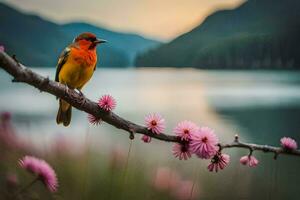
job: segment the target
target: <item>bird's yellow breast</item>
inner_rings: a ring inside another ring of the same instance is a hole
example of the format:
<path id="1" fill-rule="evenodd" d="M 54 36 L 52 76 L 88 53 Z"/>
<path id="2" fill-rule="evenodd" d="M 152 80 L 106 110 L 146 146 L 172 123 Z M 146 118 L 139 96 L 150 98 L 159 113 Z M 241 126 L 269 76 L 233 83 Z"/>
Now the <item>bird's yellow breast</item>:
<path id="1" fill-rule="evenodd" d="M 80 89 L 89 81 L 93 74 L 94 70 L 97 60 L 96 52 L 90 52 L 82 51 L 75 49 L 73 49 L 70 53 L 70 54 L 66 62 L 62 67 L 59 73 L 59 82 L 65 84 L 66 84 L 71 88 L 75 88 Z"/>

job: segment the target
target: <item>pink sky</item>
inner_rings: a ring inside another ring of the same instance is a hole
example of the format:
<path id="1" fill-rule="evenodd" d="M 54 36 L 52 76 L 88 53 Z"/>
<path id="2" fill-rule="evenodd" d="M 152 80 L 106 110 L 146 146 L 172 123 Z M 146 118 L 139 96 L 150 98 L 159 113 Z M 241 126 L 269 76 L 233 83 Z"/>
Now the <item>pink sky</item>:
<path id="1" fill-rule="evenodd" d="M 209 14 L 215 10 L 222 8 L 233 8 L 241 4 L 245 0 L 84 0 L 86 1 L 78 0 L 0 0 L 28 12 L 32 12 L 59 23 L 74 21 L 85 21 L 90 22 L 96 25 L 101 25 L 114 30 L 139 33 L 146 36 L 163 40 L 169 40 L 189 30 L 200 23 Z"/>

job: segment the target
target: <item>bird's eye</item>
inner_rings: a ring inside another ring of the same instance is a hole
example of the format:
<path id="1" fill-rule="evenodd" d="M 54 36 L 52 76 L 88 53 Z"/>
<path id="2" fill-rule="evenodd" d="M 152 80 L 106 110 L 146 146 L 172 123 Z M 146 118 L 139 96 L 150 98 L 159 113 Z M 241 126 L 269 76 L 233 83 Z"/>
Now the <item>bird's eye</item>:
<path id="1" fill-rule="evenodd" d="M 88 41 L 93 42 L 97 39 L 96 38 L 92 37 L 91 37 L 85 39 Z"/>

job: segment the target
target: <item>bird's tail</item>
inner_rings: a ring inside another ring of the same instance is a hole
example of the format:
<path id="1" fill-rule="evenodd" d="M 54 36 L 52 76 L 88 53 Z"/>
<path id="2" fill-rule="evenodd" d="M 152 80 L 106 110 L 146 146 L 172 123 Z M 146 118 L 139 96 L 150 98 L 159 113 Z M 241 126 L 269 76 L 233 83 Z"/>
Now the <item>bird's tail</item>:
<path id="1" fill-rule="evenodd" d="M 71 105 L 64 101 L 60 99 L 59 100 L 59 109 L 58 111 L 56 120 L 57 124 L 59 124 L 63 123 L 64 126 L 68 126 L 69 125 L 71 121 L 72 107 Z"/>

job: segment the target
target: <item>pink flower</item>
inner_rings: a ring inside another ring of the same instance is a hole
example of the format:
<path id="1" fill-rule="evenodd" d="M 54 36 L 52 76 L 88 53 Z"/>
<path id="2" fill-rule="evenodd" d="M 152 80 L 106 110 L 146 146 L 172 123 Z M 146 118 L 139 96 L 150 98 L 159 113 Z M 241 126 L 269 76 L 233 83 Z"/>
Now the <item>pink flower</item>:
<path id="1" fill-rule="evenodd" d="M 208 166 L 208 170 L 211 172 L 215 170 L 215 172 L 218 172 L 219 169 L 223 170 L 228 164 L 230 160 L 230 156 L 226 154 L 217 153 L 211 160 L 211 164 Z"/>
<path id="2" fill-rule="evenodd" d="M 110 151 L 109 158 L 109 167 L 114 170 L 119 169 L 123 169 L 123 168 L 126 164 L 127 156 L 128 155 L 124 153 L 124 149 L 118 146 L 114 146 L 112 150 Z"/>
<path id="3" fill-rule="evenodd" d="M 32 156 L 24 156 L 19 162 L 20 166 L 30 172 L 38 176 L 39 180 L 41 180 L 48 189 L 49 191 L 54 192 L 57 190 L 58 184 L 56 174 L 52 167 L 46 162 L 45 161 Z"/>
<path id="4" fill-rule="evenodd" d="M 184 140 L 189 141 L 191 137 L 191 135 L 197 132 L 199 128 L 198 127 L 196 124 L 190 121 L 185 120 L 177 124 L 178 125 L 174 128 L 174 132 L 177 136 L 181 137 L 181 140 Z"/>
<path id="5" fill-rule="evenodd" d="M 21 167 L 34 174 L 38 174 L 39 172 L 39 168 L 40 160 L 32 156 L 24 156 L 23 159 L 20 160 L 19 163 Z"/>
<path id="6" fill-rule="evenodd" d="M 150 143 L 151 141 L 151 137 L 146 135 L 143 135 L 141 139 L 142 140 L 146 143 Z"/>
<path id="7" fill-rule="evenodd" d="M 157 114 L 150 114 L 145 117 L 145 123 L 148 129 L 149 130 L 150 130 L 154 133 L 158 134 L 162 133 L 165 129 L 165 119 L 163 119 L 161 115 Z"/>
<path id="8" fill-rule="evenodd" d="M 280 143 L 281 141 L 281 145 L 284 149 L 289 150 L 296 150 L 298 147 L 296 141 L 289 137 L 283 137 L 282 139 L 281 137 Z"/>
<path id="9" fill-rule="evenodd" d="M 18 186 L 19 180 L 18 182 L 18 178 L 16 174 L 10 174 L 10 173 L 6 175 L 6 182 L 8 186 L 14 187 Z"/>
<path id="10" fill-rule="evenodd" d="M 0 116 L 3 121 L 7 121 L 11 120 L 11 113 L 9 112 L 2 112 L 0 115 Z"/>
<path id="11" fill-rule="evenodd" d="M 168 190 L 172 190 L 170 191 L 177 189 L 178 185 L 180 182 L 180 177 L 177 171 L 171 169 L 167 167 L 160 167 L 156 170 L 156 174 L 152 177 L 154 178 L 153 183 L 154 188 L 161 191 Z"/>
<path id="12" fill-rule="evenodd" d="M 259 161 L 253 156 L 244 156 L 240 158 L 240 163 L 244 165 L 248 165 L 250 167 L 256 167 L 258 165 Z"/>
<path id="13" fill-rule="evenodd" d="M 191 153 L 189 149 L 189 145 L 188 143 L 184 144 L 180 144 L 176 143 L 173 146 L 173 147 L 172 151 L 174 156 L 180 160 L 184 159 L 185 160 L 186 160 L 191 157 Z"/>
<path id="14" fill-rule="evenodd" d="M 5 51 L 5 47 L 2 45 L 0 45 L 0 52 L 4 52 Z"/>
<path id="15" fill-rule="evenodd" d="M 192 135 L 190 144 L 191 152 L 195 153 L 198 157 L 204 159 L 208 159 L 215 155 L 218 149 L 217 145 L 218 143 L 218 139 L 213 130 L 207 127 L 201 127 L 198 132 Z"/>
<path id="16" fill-rule="evenodd" d="M 240 163 L 244 165 L 247 165 L 249 161 L 249 156 L 244 156 L 240 158 Z"/>
<path id="17" fill-rule="evenodd" d="M 196 183 L 191 182 L 193 181 L 186 180 L 184 181 L 180 181 L 177 188 L 174 190 L 174 194 L 173 194 L 176 199 L 181 200 L 189 200 L 198 199 L 199 189 L 199 185 Z"/>
<path id="18" fill-rule="evenodd" d="M 98 118 L 93 115 L 89 114 L 88 115 L 88 119 L 89 123 L 93 125 L 97 125 L 101 124 L 102 120 L 101 118 Z"/>
<path id="19" fill-rule="evenodd" d="M 116 102 L 114 98 L 110 95 L 104 95 L 99 99 L 98 104 L 99 106 L 106 111 L 112 111 L 116 106 Z"/>

